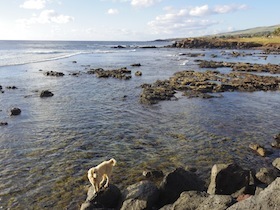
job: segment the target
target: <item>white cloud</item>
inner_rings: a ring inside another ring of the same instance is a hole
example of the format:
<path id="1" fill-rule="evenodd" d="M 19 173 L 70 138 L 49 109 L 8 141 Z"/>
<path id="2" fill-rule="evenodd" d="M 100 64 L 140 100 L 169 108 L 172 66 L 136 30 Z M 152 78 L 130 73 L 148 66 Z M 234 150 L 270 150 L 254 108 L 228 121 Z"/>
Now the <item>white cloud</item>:
<path id="1" fill-rule="evenodd" d="M 163 8 L 166 14 L 157 16 L 154 20 L 148 22 L 148 26 L 150 26 L 154 33 L 157 34 L 164 33 L 168 34 L 189 32 L 189 30 L 197 30 L 206 29 L 210 27 L 219 23 L 219 21 L 213 20 L 205 17 L 220 14 L 224 14 L 246 9 L 248 7 L 245 5 L 228 5 L 218 6 L 211 8 L 207 5 L 202 5 L 202 6 L 182 8 L 183 9 L 176 10 L 170 7 Z"/>
<path id="2" fill-rule="evenodd" d="M 46 0 L 27 0 L 21 5 L 20 6 L 21 8 L 28 9 L 39 9 L 37 10 L 45 8 L 46 2 Z"/>
<path id="3" fill-rule="evenodd" d="M 222 5 L 216 6 L 213 10 L 214 13 L 221 14 L 229 13 L 234 12 L 240 10 L 244 10 L 248 8 L 247 5 L 243 4 L 244 5 L 231 4 L 233 5 Z"/>
<path id="4" fill-rule="evenodd" d="M 137 7 L 148 7 L 153 5 L 162 1 L 163 0 L 131 0 L 131 5 Z"/>
<path id="5" fill-rule="evenodd" d="M 119 13 L 118 9 L 114 9 L 112 8 L 108 10 L 107 13 L 107 14 L 114 15 L 119 14 Z"/>
<path id="6" fill-rule="evenodd" d="M 27 28 L 31 25 L 36 24 L 44 24 L 51 23 L 64 24 L 70 22 L 74 20 L 74 18 L 70 16 L 58 14 L 53 10 L 44 10 L 37 16 L 38 15 L 33 15 L 33 17 L 29 18 L 21 19 L 17 20 L 17 23 L 21 24 L 23 27 Z"/>
<path id="7" fill-rule="evenodd" d="M 194 16 L 204 16 L 208 14 L 209 14 L 209 9 L 208 5 L 204 5 L 200 7 L 195 7 L 191 9 L 190 8 L 189 15 Z"/>

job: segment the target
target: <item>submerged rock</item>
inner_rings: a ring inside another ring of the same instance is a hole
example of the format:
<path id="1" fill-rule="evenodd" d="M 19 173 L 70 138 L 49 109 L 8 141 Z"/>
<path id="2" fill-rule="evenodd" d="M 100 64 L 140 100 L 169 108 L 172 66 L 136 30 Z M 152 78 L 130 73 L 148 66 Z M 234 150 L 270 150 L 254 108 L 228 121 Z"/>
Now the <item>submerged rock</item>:
<path id="1" fill-rule="evenodd" d="M 48 90 L 43 90 L 42 92 L 41 90 L 40 97 L 52 97 L 54 94 Z"/>
<path id="2" fill-rule="evenodd" d="M 49 76 L 61 77 L 64 76 L 64 73 L 60 72 L 52 71 L 48 71 L 44 73 L 44 75 Z"/>
<path id="3" fill-rule="evenodd" d="M 171 77 L 167 80 L 161 81 L 159 80 L 152 84 L 146 84 L 142 85 L 142 92 L 140 96 L 140 102 L 147 104 L 154 104 L 162 100 L 171 100 L 174 96 L 177 91 L 182 91 L 184 95 L 190 98 L 195 97 L 207 98 L 218 97 L 222 97 L 222 95 L 213 95 L 213 93 L 219 93 L 227 91 L 257 91 L 280 90 L 280 78 L 276 77 L 268 76 L 263 76 L 255 75 L 247 73 L 239 73 L 235 72 L 227 74 L 223 74 L 216 71 L 197 72 L 193 71 L 182 71 L 176 73 Z"/>
<path id="4" fill-rule="evenodd" d="M 86 73 L 90 74 L 94 74 L 99 78 L 107 78 L 111 77 L 119 79 L 123 79 L 126 80 L 131 79 L 131 70 L 129 70 L 125 67 L 122 68 L 113 70 L 105 70 L 101 68 L 93 69 L 91 69 Z"/>
<path id="5" fill-rule="evenodd" d="M 21 113 L 21 109 L 19 108 L 12 108 L 10 111 L 10 115 L 13 116 L 22 114 Z"/>

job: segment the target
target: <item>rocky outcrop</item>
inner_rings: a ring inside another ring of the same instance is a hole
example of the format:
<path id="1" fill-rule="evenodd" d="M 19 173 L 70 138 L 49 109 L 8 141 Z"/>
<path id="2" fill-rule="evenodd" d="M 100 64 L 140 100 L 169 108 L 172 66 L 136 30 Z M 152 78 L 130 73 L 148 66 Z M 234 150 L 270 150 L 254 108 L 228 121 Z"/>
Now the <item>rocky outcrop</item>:
<path id="1" fill-rule="evenodd" d="M 238 63 L 231 62 L 227 62 L 211 61 L 201 60 L 197 60 L 195 61 L 199 62 L 199 67 L 202 68 L 215 68 L 228 67 L 232 68 L 233 71 L 246 72 L 264 72 L 274 74 L 279 74 L 280 72 L 280 65 L 272 64 L 256 64 L 237 62 Z"/>
<path id="2" fill-rule="evenodd" d="M 279 198 L 280 190 L 280 177 L 278 177 L 275 181 L 271 183 L 268 187 L 259 193 L 258 195 L 252 196 L 233 205 L 228 208 L 228 210 L 240 210 L 238 209 L 247 210 L 257 210 L 264 209 L 271 210 L 275 210 L 279 209 L 280 203 L 280 196 Z"/>
<path id="3" fill-rule="evenodd" d="M 212 94 L 228 91 L 257 91 L 280 90 L 280 78 L 276 77 L 268 76 L 262 76 L 245 73 L 239 73 L 235 72 L 227 74 L 223 74 L 216 71 L 197 72 L 193 71 L 184 71 L 175 73 L 169 80 L 160 81 L 159 80 L 152 84 L 145 84 L 141 86 L 143 90 L 140 96 L 140 102 L 147 104 L 154 104 L 162 100 L 170 100 L 175 98 L 174 96 L 177 91 L 182 91 L 184 96 L 185 95 L 189 97 L 194 97 L 211 98 L 211 96 L 216 96 Z"/>
<path id="4" fill-rule="evenodd" d="M 129 70 L 125 67 L 122 68 L 114 70 L 105 70 L 101 68 L 94 69 L 90 69 L 90 70 L 86 72 L 89 74 L 94 74 L 99 78 L 107 78 L 111 77 L 113 78 L 122 79 L 126 80 L 131 79 L 131 70 Z"/>
<path id="5" fill-rule="evenodd" d="M 44 73 L 44 75 L 49 76 L 61 77 L 64 76 L 64 73 L 60 72 L 52 71 L 48 71 Z"/>
<path id="6" fill-rule="evenodd" d="M 256 143 L 252 143 L 248 146 L 258 154 L 263 157 L 267 156 L 269 153 L 267 149 L 266 149 L 262 146 Z"/>
<path id="7" fill-rule="evenodd" d="M 167 47 L 185 48 L 189 48 L 202 49 L 200 48 L 207 49 L 250 49 L 263 46 L 262 45 L 262 44 L 251 42 L 243 42 L 231 41 L 215 38 L 186 38 L 188 39 L 184 39 L 176 41 L 171 45 Z"/>
<path id="8" fill-rule="evenodd" d="M 10 111 L 10 115 L 13 116 L 20 115 L 21 113 L 21 109 L 19 108 L 12 108 Z"/>
<path id="9" fill-rule="evenodd" d="M 217 164 L 212 167 L 211 176 L 211 182 L 208 187 L 208 192 L 205 191 L 204 183 L 195 173 L 182 168 L 178 168 L 165 176 L 158 188 L 153 182 L 146 180 L 129 186 L 121 193 L 119 189 L 113 184 L 97 193 L 96 193 L 92 186 L 89 187 L 86 201 L 81 205 L 81 210 L 101 209 L 144 210 L 154 209 L 167 210 L 198 209 L 196 210 L 224 210 L 251 209 L 256 210 L 260 209 L 275 210 L 279 208 L 280 202 L 280 177 L 277 178 L 272 170 L 268 169 L 262 169 L 255 175 L 251 171 L 242 169 L 241 167 L 235 164 Z"/>

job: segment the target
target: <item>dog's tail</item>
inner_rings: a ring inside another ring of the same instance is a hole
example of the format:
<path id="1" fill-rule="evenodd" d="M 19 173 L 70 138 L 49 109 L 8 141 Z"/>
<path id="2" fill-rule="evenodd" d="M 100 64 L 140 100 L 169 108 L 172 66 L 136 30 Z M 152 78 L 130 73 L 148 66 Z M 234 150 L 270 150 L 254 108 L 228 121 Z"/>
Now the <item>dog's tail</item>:
<path id="1" fill-rule="evenodd" d="M 114 166 L 115 166 L 117 162 L 114 158 L 112 158 L 108 161 Z"/>

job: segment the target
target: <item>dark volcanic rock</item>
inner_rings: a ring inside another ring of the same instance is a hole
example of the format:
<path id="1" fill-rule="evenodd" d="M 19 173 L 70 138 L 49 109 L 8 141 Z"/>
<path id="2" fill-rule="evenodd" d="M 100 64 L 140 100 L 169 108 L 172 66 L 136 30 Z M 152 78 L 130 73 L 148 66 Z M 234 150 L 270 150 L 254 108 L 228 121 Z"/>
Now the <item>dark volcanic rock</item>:
<path id="1" fill-rule="evenodd" d="M 215 68 L 228 67 L 232 68 L 233 71 L 248 72 L 265 72 L 273 74 L 279 74 L 280 72 L 280 65 L 272 64 L 254 64 L 238 62 L 239 63 L 227 62 L 212 61 L 200 60 L 196 60 L 196 62 L 199 62 L 199 67 L 202 68 Z"/>
<path id="2" fill-rule="evenodd" d="M 136 71 L 135 74 L 135 76 L 142 76 L 142 72 L 140 71 Z"/>
<path id="3" fill-rule="evenodd" d="M 257 43 L 251 42 L 244 42 L 228 41 L 220 39 L 212 38 L 186 38 L 188 39 L 184 39 L 177 41 L 173 44 L 167 47 L 186 48 L 195 48 L 214 49 L 249 49 L 259 47 L 263 46 L 262 45 Z"/>
<path id="4" fill-rule="evenodd" d="M 83 203 L 80 209 L 83 210 L 102 209 L 111 209 L 109 208 L 115 209 L 117 208 L 120 202 L 121 197 L 121 193 L 119 189 L 115 185 L 111 184 L 110 183 L 109 187 L 97 193 L 95 193 L 93 186 L 90 186 L 89 190 L 88 188 L 88 193 L 86 201 Z"/>
<path id="5" fill-rule="evenodd" d="M 13 116 L 22 114 L 21 113 L 21 109 L 19 108 L 12 108 L 10 111 L 10 115 Z"/>
<path id="6" fill-rule="evenodd" d="M 126 80 L 131 79 L 131 70 L 129 70 L 125 67 L 122 68 L 114 70 L 105 70 L 101 68 L 93 69 L 91 69 L 86 73 L 90 74 L 94 74 L 99 78 L 107 78 L 111 77 L 113 78 L 122 79 Z"/>
<path id="7" fill-rule="evenodd" d="M 206 98 L 217 97 L 221 97 L 221 95 L 215 96 L 208 93 L 218 93 L 228 91 L 248 91 L 246 92 L 257 91 L 280 90 L 280 78 L 276 77 L 268 76 L 262 76 L 246 73 L 239 73 L 235 72 L 227 74 L 222 74 L 216 71 L 197 72 L 193 71 L 184 71 L 175 73 L 169 80 L 160 81 L 159 80 L 152 84 L 144 84 L 141 86 L 143 90 L 140 99 L 141 102 L 147 104 L 154 104 L 161 100 L 171 100 L 176 92 L 177 91 L 183 91 L 185 96 L 192 97 L 199 97 Z"/>
<path id="8" fill-rule="evenodd" d="M 7 126 L 9 124 L 6 122 L 0 122 L 0 126 Z"/>
<path id="9" fill-rule="evenodd" d="M 199 178 L 195 173 L 188 171 L 185 170 L 181 168 L 179 168 L 174 171 L 168 174 L 164 177 L 164 179 L 160 185 L 160 191 L 159 206 L 161 207 L 167 204 L 169 204 L 175 202 L 179 197 L 182 192 L 187 191 L 195 190 L 198 191 L 202 191 L 204 188 L 204 182 L 201 180 Z"/>
<path id="10" fill-rule="evenodd" d="M 47 76 L 52 76 L 59 77 L 64 76 L 64 73 L 60 72 L 52 71 L 48 71 L 43 74 Z"/>
<path id="11" fill-rule="evenodd" d="M 207 192 L 210 194 L 229 195 L 236 193 L 236 192 L 241 190 L 242 188 L 246 189 L 249 185 L 250 177 L 250 173 L 248 170 L 244 170 L 239 166 L 235 164 L 216 164 L 212 167 L 211 174 L 211 181 L 208 188 Z"/>
<path id="12" fill-rule="evenodd" d="M 121 208 L 122 210 L 129 209 L 127 210 L 133 209 L 137 210 L 146 209 L 151 209 L 155 205 L 158 200 L 159 196 L 159 191 L 158 189 L 153 182 L 147 181 L 142 181 L 140 182 L 130 186 L 125 190 L 124 195 L 124 200 L 123 204 Z"/>
<path id="13" fill-rule="evenodd" d="M 43 90 L 42 92 L 41 90 L 40 97 L 52 97 L 54 94 L 48 90 Z"/>
<path id="14" fill-rule="evenodd" d="M 233 202 L 233 198 L 231 196 L 227 195 L 210 195 L 205 192 L 189 191 L 185 192 L 183 192 L 177 200 L 172 206 L 170 209 L 176 209 L 180 210 L 182 209 L 193 210 L 197 209 L 198 210 L 224 210 L 228 208 Z"/>

